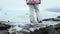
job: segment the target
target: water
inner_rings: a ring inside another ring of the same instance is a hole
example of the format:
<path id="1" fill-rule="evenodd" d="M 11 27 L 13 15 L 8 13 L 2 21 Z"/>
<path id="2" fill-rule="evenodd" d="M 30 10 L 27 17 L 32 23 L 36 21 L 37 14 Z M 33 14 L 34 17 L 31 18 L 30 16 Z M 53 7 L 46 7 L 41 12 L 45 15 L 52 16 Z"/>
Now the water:
<path id="1" fill-rule="evenodd" d="M 14 11 L 10 10 L 7 11 L 6 9 L 5 11 L 1 11 L 0 14 L 0 20 L 4 21 L 8 21 L 8 20 L 12 22 L 12 24 L 19 23 L 25 23 L 29 22 L 29 11 L 27 10 L 18 10 Z M 40 10 L 40 15 L 42 19 L 53 18 L 55 18 L 60 15 L 60 13 L 59 12 L 55 12 L 43 10 Z M 10 24 L 10 23 L 9 22 L 9 24 Z"/>

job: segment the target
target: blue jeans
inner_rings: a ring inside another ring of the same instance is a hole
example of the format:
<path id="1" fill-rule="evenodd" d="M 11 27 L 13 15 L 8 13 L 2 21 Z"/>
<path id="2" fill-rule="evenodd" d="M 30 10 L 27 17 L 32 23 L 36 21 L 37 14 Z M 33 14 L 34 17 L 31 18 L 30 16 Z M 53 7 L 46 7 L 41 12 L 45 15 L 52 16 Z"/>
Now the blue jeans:
<path id="1" fill-rule="evenodd" d="M 29 5 L 30 13 L 30 21 L 34 22 L 38 21 L 37 22 L 41 20 L 39 9 L 39 4 L 35 4 L 33 5 Z M 36 14 L 36 21 L 34 16 L 34 14 L 35 16 L 34 11 Z"/>

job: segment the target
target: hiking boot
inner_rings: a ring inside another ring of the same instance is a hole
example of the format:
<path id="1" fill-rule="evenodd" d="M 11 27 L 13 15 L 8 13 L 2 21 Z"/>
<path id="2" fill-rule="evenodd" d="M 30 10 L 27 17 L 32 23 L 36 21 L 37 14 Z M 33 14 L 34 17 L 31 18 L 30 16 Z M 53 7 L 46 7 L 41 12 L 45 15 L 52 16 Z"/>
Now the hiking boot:
<path id="1" fill-rule="evenodd" d="M 42 23 L 42 21 L 38 21 L 38 23 Z"/>
<path id="2" fill-rule="evenodd" d="M 30 21 L 30 23 L 35 23 L 32 21 Z"/>

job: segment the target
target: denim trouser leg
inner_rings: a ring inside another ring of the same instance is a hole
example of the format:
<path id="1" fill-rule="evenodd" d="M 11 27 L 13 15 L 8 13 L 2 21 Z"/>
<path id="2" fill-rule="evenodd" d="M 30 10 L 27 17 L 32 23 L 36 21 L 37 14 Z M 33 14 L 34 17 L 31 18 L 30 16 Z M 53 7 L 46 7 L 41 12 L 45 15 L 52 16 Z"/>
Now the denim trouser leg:
<path id="1" fill-rule="evenodd" d="M 35 4 L 34 6 L 36 14 L 37 20 L 38 21 L 40 21 L 41 20 L 39 8 L 39 4 Z"/>
<path id="2" fill-rule="evenodd" d="M 33 5 L 29 5 L 30 14 L 29 18 L 30 16 L 30 21 L 34 22 L 34 10 L 35 12 L 34 7 Z"/>

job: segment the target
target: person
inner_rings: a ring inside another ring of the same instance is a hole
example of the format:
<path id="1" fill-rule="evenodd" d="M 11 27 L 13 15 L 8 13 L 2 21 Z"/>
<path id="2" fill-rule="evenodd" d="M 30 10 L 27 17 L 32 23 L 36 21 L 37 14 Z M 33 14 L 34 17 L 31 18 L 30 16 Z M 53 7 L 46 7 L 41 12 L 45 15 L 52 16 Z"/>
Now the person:
<path id="1" fill-rule="evenodd" d="M 35 22 L 34 15 L 34 11 L 36 14 L 37 19 L 36 17 L 37 21 L 37 22 L 41 23 L 42 22 L 41 19 L 39 11 L 39 4 L 41 4 L 41 0 L 26 0 L 27 5 L 29 5 L 30 15 L 30 22 L 33 23 Z"/>

